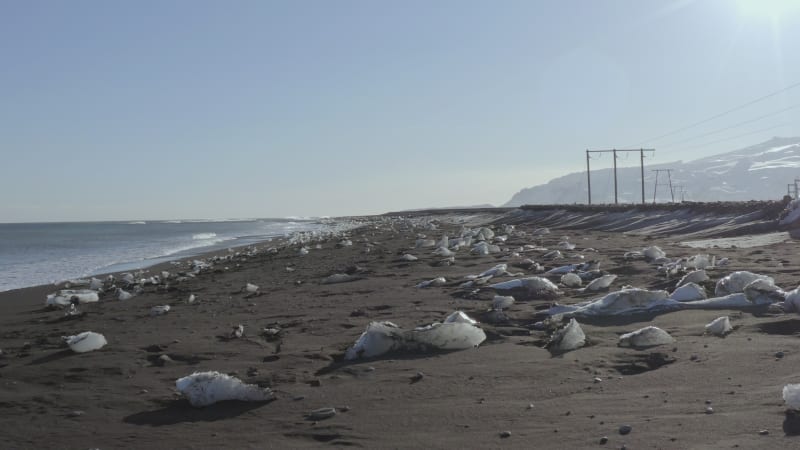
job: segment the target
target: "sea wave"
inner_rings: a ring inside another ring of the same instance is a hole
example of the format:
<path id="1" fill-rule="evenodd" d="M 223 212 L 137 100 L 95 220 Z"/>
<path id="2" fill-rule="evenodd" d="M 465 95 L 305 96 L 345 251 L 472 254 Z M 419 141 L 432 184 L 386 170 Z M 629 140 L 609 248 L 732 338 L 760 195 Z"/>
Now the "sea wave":
<path id="1" fill-rule="evenodd" d="M 212 239 L 218 236 L 217 235 L 217 234 L 213 232 L 205 232 L 207 233 L 202 233 L 194 234 L 192 237 L 193 240 L 205 240 Z"/>
<path id="2" fill-rule="evenodd" d="M 144 225 L 147 223 L 144 221 L 132 221 L 127 224 L 131 225 Z"/>

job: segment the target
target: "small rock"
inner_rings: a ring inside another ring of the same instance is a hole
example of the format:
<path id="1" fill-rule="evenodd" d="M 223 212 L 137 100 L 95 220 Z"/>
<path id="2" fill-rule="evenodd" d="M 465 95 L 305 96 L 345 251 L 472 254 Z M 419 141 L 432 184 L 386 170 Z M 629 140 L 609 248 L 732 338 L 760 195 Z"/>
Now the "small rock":
<path id="1" fill-rule="evenodd" d="M 769 433 L 769 431 L 765 429 L 763 429 L 759 431 L 758 434 L 763 436 L 764 435 L 768 435 Z"/>
<path id="2" fill-rule="evenodd" d="M 351 408 L 348 406 L 346 405 L 338 409 L 339 411 L 344 412 L 348 412 Z"/>
<path id="3" fill-rule="evenodd" d="M 67 415 L 69 417 L 79 417 L 84 415 L 85 413 L 84 411 L 78 410 L 72 410 L 74 411 L 70 411 Z"/>
<path id="4" fill-rule="evenodd" d="M 602 382 L 602 379 L 598 377 L 595 377 L 593 381 L 595 382 L 593 383 L 598 383 Z"/>
<path id="5" fill-rule="evenodd" d="M 499 436 L 502 438 L 507 438 L 511 436 L 511 432 L 507 430 L 505 431 L 500 432 Z"/>
<path id="6" fill-rule="evenodd" d="M 418 372 L 413 376 L 411 378 L 411 384 L 416 383 L 422 380 L 424 377 L 425 376 L 423 372 Z"/>
<path id="7" fill-rule="evenodd" d="M 160 360 L 162 364 L 173 362 L 173 360 L 170 356 L 166 354 L 161 354 L 158 359 Z"/>
<path id="8" fill-rule="evenodd" d="M 309 382 L 309 385 L 313 387 L 320 387 L 321 385 L 321 381 L 318 379 L 314 379 Z"/>
<path id="9" fill-rule="evenodd" d="M 606 444 L 608 441 L 608 437 L 604 436 L 600 438 L 599 443 L 602 445 Z"/>
<path id="10" fill-rule="evenodd" d="M 700 358 L 696 355 L 691 355 L 690 360 L 692 361 L 696 361 Z"/>
<path id="11" fill-rule="evenodd" d="M 530 410 L 534 408 L 534 404 L 533 403 L 529 403 L 527 407 L 528 410 Z"/>
<path id="12" fill-rule="evenodd" d="M 705 408 L 705 414 L 712 414 L 714 413 L 714 409 L 710 406 L 709 406 Z"/>
<path id="13" fill-rule="evenodd" d="M 785 355 L 784 352 L 780 351 L 777 351 L 774 356 L 778 359 L 782 359 Z"/>
<path id="14" fill-rule="evenodd" d="M 629 434 L 632 430 L 632 427 L 629 425 L 623 425 L 619 427 L 619 431 L 618 429 L 620 435 L 625 435 Z"/>

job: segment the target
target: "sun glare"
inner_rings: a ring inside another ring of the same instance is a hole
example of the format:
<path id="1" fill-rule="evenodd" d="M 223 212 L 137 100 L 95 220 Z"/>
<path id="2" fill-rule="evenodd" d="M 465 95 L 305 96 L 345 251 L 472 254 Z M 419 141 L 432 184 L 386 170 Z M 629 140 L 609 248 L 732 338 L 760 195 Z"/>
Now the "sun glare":
<path id="1" fill-rule="evenodd" d="M 738 0 L 739 11 L 744 15 L 754 17 L 770 18 L 777 19 L 789 14 L 800 13 L 800 0 Z"/>

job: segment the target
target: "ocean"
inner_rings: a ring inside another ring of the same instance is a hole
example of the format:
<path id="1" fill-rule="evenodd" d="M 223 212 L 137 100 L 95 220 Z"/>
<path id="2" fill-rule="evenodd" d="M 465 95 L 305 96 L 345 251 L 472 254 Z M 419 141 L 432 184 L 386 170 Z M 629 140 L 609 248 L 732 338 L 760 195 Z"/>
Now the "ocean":
<path id="1" fill-rule="evenodd" d="M 0 223 L 0 291 L 46 284 L 103 273 L 139 269 L 163 262 L 230 247 L 248 245 L 301 231 L 325 230 L 333 226 L 329 221 L 277 219 L 255 219 L 251 220 L 212 220 L 44 223 Z"/>

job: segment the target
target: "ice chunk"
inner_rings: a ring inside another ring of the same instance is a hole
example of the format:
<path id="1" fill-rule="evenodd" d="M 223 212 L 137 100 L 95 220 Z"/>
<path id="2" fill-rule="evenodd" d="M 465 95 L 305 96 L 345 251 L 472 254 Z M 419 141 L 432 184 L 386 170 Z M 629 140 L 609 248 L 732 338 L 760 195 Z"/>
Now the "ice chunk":
<path id="1" fill-rule="evenodd" d="M 417 288 L 421 288 L 434 287 L 443 286 L 448 281 L 443 277 L 438 277 L 430 280 L 424 281 L 416 285 Z"/>
<path id="2" fill-rule="evenodd" d="M 788 384 L 784 386 L 782 393 L 784 401 L 788 409 L 793 410 L 800 410 L 800 384 Z"/>
<path id="3" fill-rule="evenodd" d="M 251 293 L 257 293 L 259 289 L 259 286 L 256 285 L 251 283 L 247 283 L 245 287 L 246 292 Z"/>
<path id="4" fill-rule="evenodd" d="M 246 384 L 237 378 L 214 371 L 196 372 L 191 375 L 176 380 L 176 389 L 186 397 L 193 407 L 204 407 L 220 401 L 232 400 L 249 401 L 268 401 L 273 399 L 273 392 L 268 388 L 263 388 L 253 384 Z"/>
<path id="5" fill-rule="evenodd" d="M 787 312 L 800 312 L 800 287 L 790 291 L 786 294 L 785 300 L 784 307 Z"/>
<path id="6" fill-rule="evenodd" d="M 652 291 L 641 289 L 624 289 L 624 290 L 612 292 L 600 299 L 590 302 L 578 310 L 579 313 L 590 315 L 616 315 L 640 312 L 657 307 L 671 307 L 678 303 L 673 300 L 669 299 L 666 291 L 660 290 Z"/>
<path id="7" fill-rule="evenodd" d="M 400 258 L 400 260 L 404 261 L 409 262 L 417 261 L 419 259 L 415 256 L 407 253 L 405 254 L 403 254 Z"/>
<path id="8" fill-rule="evenodd" d="M 338 274 L 334 274 L 327 277 L 323 279 L 322 284 L 334 284 L 341 283 L 350 282 L 362 279 L 362 277 L 339 273 Z"/>
<path id="9" fill-rule="evenodd" d="M 107 344 L 105 337 L 101 334 L 89 331 L 86 331 L 73 336 L 63 337 L 64 341 L 66 342 L 70 349 L 77 353 L 82 353 L 97 350 L 101 348 Z"/>
<path id="10" fill-rule="evenodd" d="M 630 333 L 624 334 L 619 338 L 619 345 L 625 347 L 630 347 L 640 349 L 647 348 L 674 342 L 674 338 L 665 331 L 655 326 L 649 326 Z"/>
<path id="11" fill-rule="evenodd" d="M 403 330 L 390 322 L 371 322 L 352 347 L 348 348 L 345 354 L 345 360 L 375 357 L 393 351 L 400 351 L 461 350 L 476 347 L 486 339 L 484 331 L 475 325 L 475 321 L 460 311 L 452 314 L 442 323 L 436 323 L 411 330 Z"/>
<path id="12" fill-rule="evenodd" d="M 774 284 L 774 280 L 770 277 L 764 275 L 760 275 L 746 271 L 738 271 L 732 273 L 718 281 L 715 288 L 715 296 L 724 296 L 730 294 L 744 292 L 744 288 L 749 284 L 758 279 L 763 279 L 768 280 Z"/>
<path id="13" fill-rule="evenodd" d="M 710 255 L 706 254 L 698 254 L 689 258 L 686 263 L 687 266 L 697 269 L 705 269 L 709 267 L 713 267 L 713 259 Z"/>
<path id="14" fill-rule="evenodd" d="M 680 302 L 692 301 L 706 299 L 707 295 L 705 290 L 706 289 L 696 283 L 692 282 L 689 282 L 677 288 L 676 288 L 670 296 L 670 298 Z"/>
<path id="15" fill-rule="evenodd" d="M 551 298 L 559 295 L 558 287 L 548 279 L 540 277 L 527 277 L 493 284 L 488 287 L 501 292 L 517 293 L 522 297 L 514 296 L 517 298 Z"/>
<path id="16" fill-rule="evenodd" d="M 435 250 L 432 253 L 439 256 L 448 257 L 452 256 L 456 253 L 452 251 L 445 247 L 440 247 Z"/>
<path id="17" fill-rule="evenodd" d="M 567 273 L 560 278 L 561 284 L 568 287 L 576 288 L 581 286 L 582 280 L 580 276 L 574 273 Z"/>
<path id="18" fill-rule="evenodd" d="M 152 307 L 150 311 L 150 315 L 153 316 L 163 315 L 169 312 L 171 308 L 170 307 L 169 305 L 162 305 L 160 306 L 156 306 Z"/>
<path id="19" fill-rule="evenodd" d="M 666 253 L 657 246 L 652 246 L 645 248 L 642 252 L 645 258 L 652 261 L 665 257 Z"/>
<path id="20" fill-rule="evenodd" d="M 486 335 L 482 329 L 470 323 L 456 322 L 448 323 L 435 323 L 427 327 L 419 328 L 410 331 L 406 333 L 407 348 L 411 350 L 423 351 L 438 350 L 462 350 L 476 347 L 486 339 Z"/>
<path id="21" fill-rule="evenodd" d="M 579 348 L 585 345 L 585 335 L 578 322 L 573 318 L 564 328 L 559 330 L 554 333 L 548 345 L 548 349 L 551 353 L 558 354 L 568 352 Z"/>
<path id="22" fill-rule="evenodd" d="M 704 281 L 709 280 L 709 278 L 705 270 L 699 269 L 701 270 L 696 270 L 688 273 L 678 282 L 677 286 L 679 287 L 684 285 L 688 283 L 699 283 Z"/>
<path id="23" fill-rule="evenodd" d="M 514 304 L 515 300 L 513 296 L 502 296 L 496 295 L 493 299 L 492 305 L 492 309 L 496 310 L 500 310 L 508 308 Z"/>
<path id="24" fill-rule="evenodd" d="M 732 327 L 728 316 L 723 316 L 714 320 L 705 326 L 705 330 L 709 333 L 718 336 L 723 336 L 731 332 L 733 328 Z"/>
<path id="25" fill-rule="evenodd" d="M 744 287 L 743 292 L 746 298 L 753 303 L 760 303 L 766 300 L 767 302 L 771 303 L 784 300 L 785 294 L 780 288 L 776 286 L 771 278 L 767 277 L 768 278 L 760 278 L 753 281 Z"/>
<path id="26" fill-rule="evenodd" d="M 477 322 L 462 311 L 455 311 L 445 318 L 444 323 L 461 323 L 476 324 Z"/>
<path id="27" fill-rule="evenodd" d="M 607 274 L 593 280 L 586 286 L 585 291 L 596 291 L 608 288 L 612 282 L 616 280 L 617 276 L 612 274 Z"/>
<path id="28" fill-rule="evenodd" d="M 478 277 L 482 277 L 489 276 L 493 277 L 500 276 L 507 274 L 507 264 L 503 263 L 495 266 L 485 271 L 478 275 Z"/>

